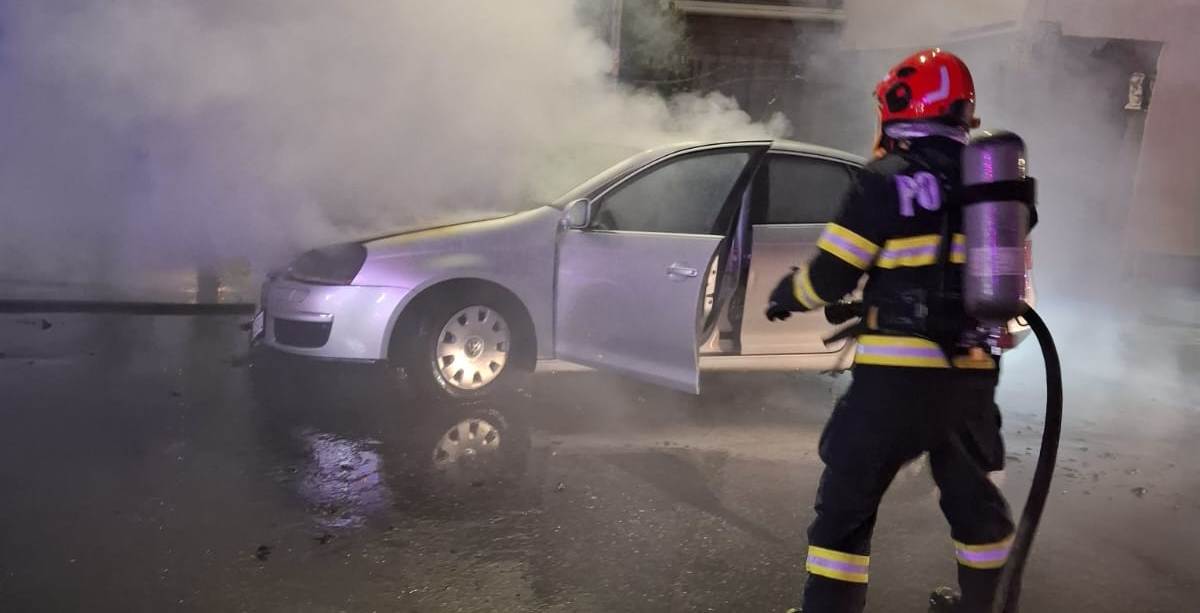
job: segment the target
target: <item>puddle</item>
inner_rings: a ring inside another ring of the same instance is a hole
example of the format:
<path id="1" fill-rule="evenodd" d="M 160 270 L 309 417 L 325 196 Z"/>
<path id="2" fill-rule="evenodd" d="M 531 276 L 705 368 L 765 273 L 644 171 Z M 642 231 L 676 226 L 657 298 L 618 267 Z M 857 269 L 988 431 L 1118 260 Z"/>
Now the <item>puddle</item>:
<path id="1" fill-rule="evenodd" d="M 307 466 L 298 484 L 299 493 L 310 504 L 318 524 L 331 528 L 350 528 L 362 526 L 369 517 L 381 513 L 391 506 L 393 495 L 386 482 L 382 459 L 377 451 L 378 441 L 359 441 L 349 440 L 325 433 L 306 431 L 299 436 L 308 454 Z"/>

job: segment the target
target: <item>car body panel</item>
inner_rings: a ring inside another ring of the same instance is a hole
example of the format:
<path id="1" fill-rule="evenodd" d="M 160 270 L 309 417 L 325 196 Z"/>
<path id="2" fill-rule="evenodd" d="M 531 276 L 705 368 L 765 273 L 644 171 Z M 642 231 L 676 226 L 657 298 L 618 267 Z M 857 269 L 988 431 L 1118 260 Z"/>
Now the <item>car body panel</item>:
<path id="1" fill-rule="evenodd" d="M 730 245 L 727 234 L 736 231 L 738 212 L 745 204 L 743 194 L 770 142 L 755 141 L 682 148 L 582 196 L 595 203 L 596 218 L 585 228 L 568 230 L 560 236 L 557 296 L 556 355 L 590 366 L 602 367 L 653 383 L 693 393 L 699 393 L 699 346 L 710 335 L 713 310 L 720 311 L 732 295 L 708 293 L 721 285 L 711 275 L 721 249 Z M 732 276 L 730 271 L 723 271 L 717 276 Z M 697 168 L 706 174 L 693 175 Z"/>
<path id="2" fill-rule="evenodd" d="M 769 322 L 762 314 L 771 293 L 790 268 L 804 262 L 816 252 L 816 243 L 823 229 L 823 224 L 804 224 L 770 225 L 753 225 L 753 253 L 747 285 L 745 303 L 748 311 L 742 321 L 740 343 L 743 355 L 765 355 L 795 353 L 834 353 L 842 349 L 844 342 L 840 342 L 831 347 L 825 346 L 822 339 L 832 334 L 836 328 L 826 321 L 822 312 L 796 313 L 784 322 Z"/>
<path id="3" fill-rule="evenodd" d="M 539 357 L 553 357 L 554 275 L 556 255 L 556 235 L 562 212 L 556 208 L 544 206 L 535 209 L 495 219 L 392 236 L 366 243 L 368 254 L 366 262 L 353 283 L 358 286 L 402 286 L 412 290 L 400 306 L 404 306 L 424 290 L 442 282 L 459 279 L 479 279 L 498 284 L 515 294 L 529 312 L 537 340 Z M 385 329 L 379 331 L 389 340 L 402 308 L 398 309 Z"/>
<path id="4" fill-rule="evenodd" d="M 719 236 L 570 230 L 563 235 L 560 251 L 556 348 L 558 357 L 589 366 L 602 367 L 672 388 L 699 393 L 697 319 L 709 265 L 724 238 Z"/>
<path id="5" fill-rule="evenodd" d="M 409 289 L 401 287 L 370 287 L 317 285 L 277 278 L 264 284 L 261 306 L 265 315 L 263 343 L 286 352 L 312 357 L 372 361 L 386 357 L 386 338 L 379 333 L 394 321 L 394 315 L 409 296 Z M 332 323 L 329 339 L 323 346 L 315 348 L 297 347 L 279 343 L 275 334 L 276 323 L 279 319 L 309 323 Z"/>

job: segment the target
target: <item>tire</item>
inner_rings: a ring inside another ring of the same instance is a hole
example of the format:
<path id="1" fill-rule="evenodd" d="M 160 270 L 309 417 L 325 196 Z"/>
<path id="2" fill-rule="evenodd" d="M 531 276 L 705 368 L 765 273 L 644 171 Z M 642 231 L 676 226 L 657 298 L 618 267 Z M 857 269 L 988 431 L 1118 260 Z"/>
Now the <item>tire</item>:
<path id="1" fill-rule="evenodd" d="M 532 333 L 528 328 L 522 309 L 512 299 L 497 292 L 482 288 L 442 294 L 420 305 L 415 334 L 402 334 L 392 341 L 402 344 L 395 348 L 402 357 L 403 377 L 420 395 L 430 399 L 467 402 L 495 396 L 519 386 L 526 376 L 525 356 L 534 351 Z"/>

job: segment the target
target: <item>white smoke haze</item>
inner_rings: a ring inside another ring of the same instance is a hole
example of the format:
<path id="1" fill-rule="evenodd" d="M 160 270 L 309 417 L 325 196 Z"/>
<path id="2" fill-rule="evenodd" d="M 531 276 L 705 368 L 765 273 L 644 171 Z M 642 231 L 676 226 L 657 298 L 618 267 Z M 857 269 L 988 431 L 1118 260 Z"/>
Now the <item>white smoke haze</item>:
<path id="1" fill-rule="evenodd" d="M 1053 23 L 1040 22 L 1040 11 L 1027 15 L 1025 0 L 950 2 L 923 0 L 902 4 L 873 0 L 847 0 L 848 23 L 843 38 L 817 50 L 833 86 L 811 105 L 822 109 L 824 119 L 843 127 L 830 144 L 865 154 L 876 120 L 870 90 L 889 67 L 920 48 L 939 46 L 960 55 L 973 71 L 978 97 L 977 111 L 986 129 L 1015 131 L 1027 142 L 1030 174 L 1038 179 L 1040 225 L 1032 232 L 1037 307 L 1054 332 L 1066 371 L 1068 418 L 1110 419 L 1081 399 L 1115 380 L 1150 397 L 1195 408 L 1196 402 L 1194 334 L 1185 328 L 1151 323 L 1156 317 L 1195 322 L 1196 291 L 1163 289 L 1131 274 L 1130 223 L 1146 203 L 1134 201 L 1132 190 L 1139 142 L 1138 124 L 1145 112 L 1124 110 L 1130 72 L 1156 73 L 1157 55 L 1155 42 L 1062 36 Z M 1030 414 L 1041 413 L 1042 363 L 1034 338 L 1005 358 L 1004 410 Z M 1183 425 L 1180 417 L 1149 403 L 1130 407 L 1129 430 L 1166 431 Z M 993 23 L 1015 19 L 1011 28 L 988 36 L 952 37 L 967 24 Z M 1183 177 L 1193 172 L 1182 160 L 1144 159 L 1142 163 L 1164 164 Z M 852 23 L 856 14 L 872 13 L 874 26 Z M 795 139 L 809 138 L 804 129 L 798 129 Z"/>
<path id="2" fill-rule="evenodd" d="M 876 115 L 870 90 L 890 66 L 919 49 L 938 46 L 960 55 L 974 74 L 977 91 L 977 111 L 987 131 L 1012 130 L 1024 138 L 1028 146 L 1031 175 L 1039 179 L 1039 211 L 1041 222 L 1033 235 L 1038 283 L 1047 289 L 1070 284 L 1072 292 L 1100 284 L 1110 299 L 1128 288 L 1111 282 L 1128 253 L 1124 231 L 1130 214 L 1134 165 L 1122 165 L 1122 141 L 1136 113 L 1123 110 L 1129 74 L 1135 69 L 1154 71 L 1153 57 L 1142 63 L 1120 55 L 1129 52 L 1120 45 L 1134 41 L 1116 41 L 1111 49 L 1108 40 L 1064 37 L 1036 19 L 1023 19 L 1026 1 L 941 3 L 930 0 L 903 7 L 876 0 L 852 0 L 847 3 L 848 22 L 842 38 L 822 46 L 797 45 L 819 61 L 809 72 L 831 85 L 806 105 L 820 110 L 821 121 L 838 128 L 820 130 L 798 129 L 795 138 L 812 140 L 866 154 L 874 133 Z M 985 36 L 947 38 L 951 33 L 989 22 L 1006 25 L 1000 32 Z M 856 15 L 872 14 L 868 22 L 853 23 Z M 1053 298 L 1057 292 L 1045 291 L 1042 298 Z"/>
<path id="3" fill-rule="evenodd" d="M 614 53 L 581 23 L 570 1 L 489 2 L 405 0 L 337 3 L 320 0 L 133 0 L 38 2 L 0 1 L 0 103 L 11 120 L 2 124 L 0 258 L 6 263 L 4 277 L 103 278 L 117 281 L 131 273 L 249 256 L 260 270 L 301 248 L 382 231 L 458 211 L 516 209 L 557 196 L 577 181 L 638 149 L 679 139 L 772 137 L 788 130 L 781 117 L 759 125 L 721 95 L 695 95 L 669 100 L 618 85 L 610 75 Z"/>

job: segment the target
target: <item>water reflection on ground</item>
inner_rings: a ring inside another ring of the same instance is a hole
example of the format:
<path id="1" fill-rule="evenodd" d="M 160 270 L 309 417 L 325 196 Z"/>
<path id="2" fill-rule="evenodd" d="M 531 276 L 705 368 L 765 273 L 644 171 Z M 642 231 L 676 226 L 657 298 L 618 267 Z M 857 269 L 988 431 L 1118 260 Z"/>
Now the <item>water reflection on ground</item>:
<path id="1" fill-rule="evenodd" d="M 320 525 L 331 528 L 350 528 L 362 526 L 369 517 L 381 513 L 389 508 L 394 497 L 386 482 L 382 459 L 377 450 L 381 442 L 373 440 L 358 441 L 341 438 L 331 434 L 308 430 L 298 434 L 307 451 L 307 465 L 303 470 L 303 476 L 297 483 L 298 491 L 314 511 L 314 518 Z"/>

